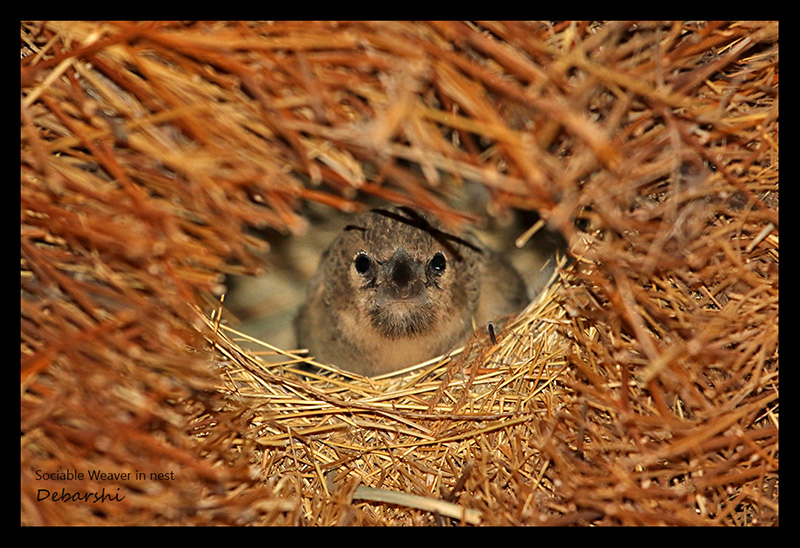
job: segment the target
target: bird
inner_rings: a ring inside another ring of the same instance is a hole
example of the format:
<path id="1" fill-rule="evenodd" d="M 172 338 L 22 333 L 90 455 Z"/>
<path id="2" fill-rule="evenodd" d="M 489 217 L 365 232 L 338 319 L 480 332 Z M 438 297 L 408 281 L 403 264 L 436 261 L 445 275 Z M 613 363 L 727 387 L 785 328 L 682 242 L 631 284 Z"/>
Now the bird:
<path id="1" fill-rule="evenodd" d="M 466 341 L 472 333 L 475 325 L 480 326 L 498 318 L 517 313 L 528 301 L 525 283 L 507 259 L 483 245 L 473 234 L 451 232 L 431 213 L 405 206 L 391 206 L 369 210 L 356 216 L 322 254 L 318 267 L 309 284 L 305 301 L 300 308 L 294 321 L 297 344 L 316 360 L 364 376 L 374 376 L 393 372 L 447 353 Z"/>

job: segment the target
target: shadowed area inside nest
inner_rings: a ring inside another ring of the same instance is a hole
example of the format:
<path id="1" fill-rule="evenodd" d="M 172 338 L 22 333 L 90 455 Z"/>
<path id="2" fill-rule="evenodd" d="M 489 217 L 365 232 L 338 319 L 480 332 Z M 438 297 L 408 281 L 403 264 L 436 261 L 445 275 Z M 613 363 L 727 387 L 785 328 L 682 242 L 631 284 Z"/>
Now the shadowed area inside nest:
<path id="1" fill-rule="evenodd" d="M 774 22 L 286 22 L 24 22 L 21 32 L 21 524 L 431 525 L 777 525 L 779 497 L 779 319 L 778 24 Z M 481 331 L 449 359 L 370 379 L 328 369 L 301 370 L 288 327 L 322 252 L 355 211 L 389 203 L 419 208 L 454 226 L 475 226 L 489 247 L 508 253 L 524 276 L 541 272 L 528 235 L 560 234 L 570 260 L 525 310 L 494 335 Z M 86 498 L 106 492 L 119 497 L 88 505 Z"/>

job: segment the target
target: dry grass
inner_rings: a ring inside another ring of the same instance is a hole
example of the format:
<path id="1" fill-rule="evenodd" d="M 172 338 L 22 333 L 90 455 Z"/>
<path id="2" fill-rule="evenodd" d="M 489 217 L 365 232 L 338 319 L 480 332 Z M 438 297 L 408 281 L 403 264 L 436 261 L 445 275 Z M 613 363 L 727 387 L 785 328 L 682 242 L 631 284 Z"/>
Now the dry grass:
<path id="1" fill-rule="evenodd" d="M 21 523 L 26 524 L 650 524 L 776 525 L 778 518 L 778 24 L 773 22 L 691 23 L 369 23 L 50 23 L 21 24 Z M 250 225 L 299 234 L 310 228 L 302 204 L 316 202 L 347 211 L 358 210 L 365 196 L 422 207 L 455 224 L 475 221 L 447 195 L 465 179 L 479 181 L 490 193 L 489 213 L 500 215 L 512 208 L 535 210 L 566 237 L 574 261 L 529 308 L 498 334 L 497 345 L 483 332 L 450 358 L 373 380 L 328 371 L 305 375 L 289 352 L 264 346 L 286 359 L 271 365 L 240 349 L 237 332 L 218 320 L 202 296 L 222 291 L 223 275 L 258 271 Z M 40 489 L 120 493 L 124 500 L 97 504 L 36 501 Z M 147 479 L 40 480 L 35 471 L 146 472 Z"/>

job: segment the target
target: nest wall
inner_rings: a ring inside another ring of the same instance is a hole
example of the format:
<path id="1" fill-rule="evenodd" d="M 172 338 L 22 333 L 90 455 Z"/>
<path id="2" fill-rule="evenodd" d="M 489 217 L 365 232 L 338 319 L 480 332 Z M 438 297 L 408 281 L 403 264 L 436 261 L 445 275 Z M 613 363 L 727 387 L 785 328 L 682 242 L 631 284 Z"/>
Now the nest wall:
<path id="1" fill-rule="evenodd" d="M 21 524 L 394 525 L 478 524 L 773 525 L 778 524 L 778 26 L 777 22 L 22 22 L 21 35 Z M 515 211 L 537 211 L 543 221 L 518 236 L 521 245 L 543 224 L 565 236 L 569 253 L 548 289 L 494 337 L 481 332 L 447 358 L 381 378 L 365 379 L 325 368 L 309 373 L 293 350 L 249 340 L 281 360 L 268 362 L 241 347 L 243 338 L 223 314 L 226 275 L 255 275 L 273 259 L 250 229 L 265 228 L 295 237 L 314 230 L 312 208 L 357 212 L 368 199 L 425 208 L 457 228 L 482 219 L 457 204 L 474 182 L 486 191 L 486 214 L 501 218 Z"/>

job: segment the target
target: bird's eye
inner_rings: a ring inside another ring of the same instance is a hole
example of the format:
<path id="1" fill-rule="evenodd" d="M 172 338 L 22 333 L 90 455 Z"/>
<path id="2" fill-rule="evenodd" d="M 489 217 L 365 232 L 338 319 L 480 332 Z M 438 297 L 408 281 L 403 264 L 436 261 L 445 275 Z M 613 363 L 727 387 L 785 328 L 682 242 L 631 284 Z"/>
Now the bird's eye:
<path id="1" fill-rule="evenodd" d="M 429 265 L 432 270 L 436 273 L 440 274 L 444 272 L 446 268 L 447 262 L 445 257 L 442 252 L 437 252 L 430 261 Z"/>
<path id="2" fill-rule="evenodd" d="M 371 266 L 372 262 L 370 258 L 367 254 L 363 252 L 359 252 L 355 258 L 354 263 L 355 268 L 358 273 L 362 275 L 368 272 Z"/>

